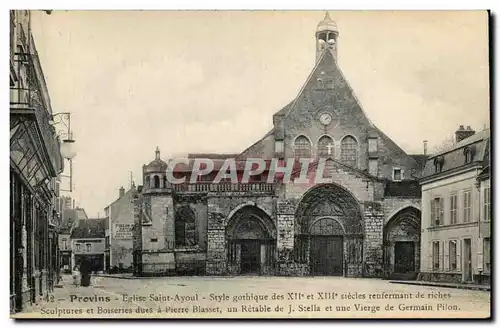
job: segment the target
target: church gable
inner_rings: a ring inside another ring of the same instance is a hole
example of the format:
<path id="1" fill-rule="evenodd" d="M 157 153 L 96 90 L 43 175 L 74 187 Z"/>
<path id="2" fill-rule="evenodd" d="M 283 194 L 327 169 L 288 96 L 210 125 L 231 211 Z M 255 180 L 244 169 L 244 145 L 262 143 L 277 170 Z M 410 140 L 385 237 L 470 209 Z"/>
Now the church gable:
<path id="1" fill-rule="evenodd" d="M 356 169 L 381 178 L 393 179 L 393 170 L 401 170 L 404 174 L 404 179 L 415 179 L 419 174 L 420 169 L 415 159 L 405 153 L 399 146 L 372 123 L 363 110 L 355 94 L 338 65 L 336 58 L 336 40 L 331 44 L 335 44 L 335 52 L 330 48 L 322 48 L 321 33 L 317 35 L 318 40 L 317 61 L 305 83 L 295 99 L 284 107 L 273 116 L 274 128 L 261 139 L 238 156 L 239 159 L 253 157 L 258 157 L 268 159 L 275 157 L 281 158 L 304 157 L 317 158 L 327 154 L 336 160 Z M 372 149 L 372 144 L 376 144 L 376 151 Z M 338 35 L 338 31 L 334 31 L 334 36 Z M 297 149 L 301 148 L 301 154 Z"/>
<path id="2" fill-rule="evenodd" d="M 290 130 L 316 128 L 322 130 L 344 130 L 350 128 L 356 128 L 362 125 L 367 129 L 373 126 L 366 117 L 361 108 L 351 88 L 342 73 L 330 51 L 324 51 L 302 89 L 290 108 L 288 113 L 285 118 L 285 129 Z M 327 125 L 321 124 L 319 115 L 326 112 L 332 116 L 331 122 Z"/>

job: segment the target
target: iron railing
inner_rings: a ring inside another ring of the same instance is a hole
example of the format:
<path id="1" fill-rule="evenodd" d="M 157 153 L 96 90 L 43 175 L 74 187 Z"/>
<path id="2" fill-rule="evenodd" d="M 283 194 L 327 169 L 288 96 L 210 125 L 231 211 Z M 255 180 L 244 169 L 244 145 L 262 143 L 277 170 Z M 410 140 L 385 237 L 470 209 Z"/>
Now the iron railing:
<path id="1" fill-rule="evenodd" d="M 203 182 L 196 183 L 172 184 L 172 189 L 177 192 L 250 192 L 271 193 L 275 193 L 275 184 L 269 183 L 263 183 L 259 182 L 251 183 L 233 183 L 223 182 L 219 183 Z"/>

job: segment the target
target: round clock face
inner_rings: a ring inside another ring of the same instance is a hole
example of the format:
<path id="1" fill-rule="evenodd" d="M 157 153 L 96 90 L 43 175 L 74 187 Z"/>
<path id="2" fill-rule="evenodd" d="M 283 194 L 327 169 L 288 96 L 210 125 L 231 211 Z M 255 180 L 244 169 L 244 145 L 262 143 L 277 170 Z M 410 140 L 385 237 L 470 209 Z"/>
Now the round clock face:
<path id="1" fill-rule="evenodd" d="M 327 113 L 324 113 L 320 115 L 319 120 L 321 124 L 325 125 L 325 126 L 330 124 L 332 120 L 332 119 L 331 115 Z"/>

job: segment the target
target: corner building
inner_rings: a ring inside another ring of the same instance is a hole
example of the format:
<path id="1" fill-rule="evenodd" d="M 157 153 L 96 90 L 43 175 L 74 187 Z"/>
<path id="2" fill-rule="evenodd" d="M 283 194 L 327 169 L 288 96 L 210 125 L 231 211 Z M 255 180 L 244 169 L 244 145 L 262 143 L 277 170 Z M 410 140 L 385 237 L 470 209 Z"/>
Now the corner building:
<path id="1" fill-rule="evenodd" d="M 416 279 L 420 264 L 420 189 L 418 182 L 426 156 L 407 154 L 369 120 L 341 71 L 337 59 L 339 29 L 327 13 L 316 29 L 316 63 L 297 97 L 273 116 L 274 127 L 261 139 L 239 154 L 190 154 L 190 165 L 176 165 L 173 169 L 161 159 L 157 148 L 155 160 L 144 166 L 143 186 L 139 186 L 135 204 L 136 224 L 134 250 L 134 266 L 137 275 L 189 274 L 228 275 L 252 274 L 302 276 L 307 275 L 335 275 L 355 277 L 397 277 L 403 279 Z M 291 159 L 311 158 L 307 173 L 310 183 L 295 183 L 301 170 L 297 167 L 293 170 L 291 182 L 285 183 L 279 178 L 268 184 L 269 167 L 260 176 L 252 176 L 249 183 L 211 182 L 226 158 L 236 158 L 239 180 L 242 176 L 246 158 L 278 159 L 281 166 Z M 211 175 L 201 176 L 196 183 L 189 184 L 193 158 L 209 158 L 215 160 L 215 170 Z M 177 177 L 188 176 L 185 184 L 168 184 L 165 171 L 170 169 Z M 324 180 L 313 179 L 318 170 Z"/>

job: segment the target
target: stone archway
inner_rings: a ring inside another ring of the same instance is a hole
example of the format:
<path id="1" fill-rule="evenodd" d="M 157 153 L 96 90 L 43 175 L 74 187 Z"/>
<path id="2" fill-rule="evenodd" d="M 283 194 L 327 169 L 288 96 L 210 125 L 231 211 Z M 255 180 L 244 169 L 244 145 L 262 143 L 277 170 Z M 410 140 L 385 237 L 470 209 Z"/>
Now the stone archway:
<path id="1" fill-rule="evenodd" d="M 363 268 L 362 262 L 363 254 L 363 223 L 360 205 L 353 195 L 345 189 L 335 184 L 326 184 L 314 187 L 305 194 L 298 205 L 295 215 L 295 248 L 296 260 L 300 263 L 307 263 L 310 275 L 330 275 L 361 276 Z"/>
<path id="2" fill-rule="evenodd" d="M 276 256 L 276 228 L 269 215 L 257 206 L 247 205 L 237 210 L 229 219 L 226 227 L 226 231 L 228 266 L 228 272 L 232 274 L 247 274 L 252 275 L 269 274 L 273 274 L 275 270 Z"/>
<path id="3" fill-rule="evenodd" d="M 420 270 L 420 253 L 421 219 L 421 212 L 417 209 L 413 207 L 408 207 L 401 210 L 391 217 L 384 228 L 384 268 L 386 276 L 395 279 L 416 279 L 417 275 Z"/>

